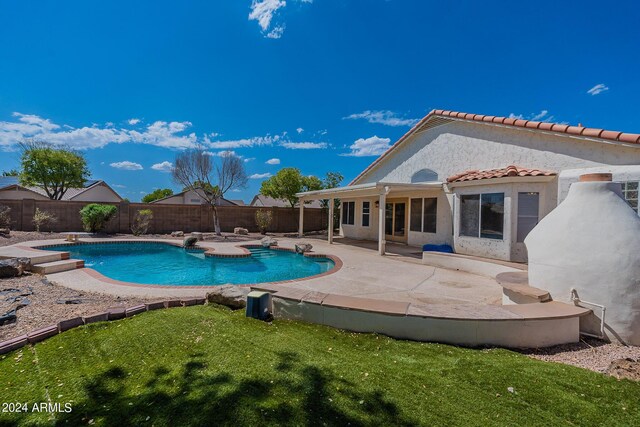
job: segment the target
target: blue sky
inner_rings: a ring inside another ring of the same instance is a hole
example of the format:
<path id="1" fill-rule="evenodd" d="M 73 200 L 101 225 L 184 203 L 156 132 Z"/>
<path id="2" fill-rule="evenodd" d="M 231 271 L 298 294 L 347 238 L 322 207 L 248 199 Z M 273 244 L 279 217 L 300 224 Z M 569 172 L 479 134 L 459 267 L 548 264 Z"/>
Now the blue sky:
<path id="1" fill-rule="evenodd" d="M 328 171 L 342 171 L 346 184 L 425 114 L 435 108 L 496 115 L 512 115 L 633 132 L 640 132 L 640 24 L 640 6 L 631 2 L 613 2 L 604 10 L 601 2 L 458 2 L 394 0 L 326 0 L 108 1 L 1 1 L 0 47 L 0 171 L 18 166 L 17 142 L 32 136 L 85 151 L 94 179 L 104 179 L 133 202 L 159 186 L 177 188 L 166 171 L 178 151 L 197 142 L 206 143 L 214 156 L 229 150 L 245 159 L 250 181 L 247 189 L 226 196 L 250 201 L 265 177 L 282 167 L 297 166 L 306 174 L 322 176 Z"/>

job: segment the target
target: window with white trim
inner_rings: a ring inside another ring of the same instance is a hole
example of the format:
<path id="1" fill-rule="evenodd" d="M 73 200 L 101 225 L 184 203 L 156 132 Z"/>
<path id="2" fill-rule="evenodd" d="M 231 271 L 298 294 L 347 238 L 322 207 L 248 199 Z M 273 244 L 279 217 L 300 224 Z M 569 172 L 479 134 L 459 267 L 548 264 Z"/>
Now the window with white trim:
<path id="1" fill-rule="evenodd" d="M 473 237 L 502 240 L 504 236 L 504 193 L 486 193 L 480 194 L 464 195 L 460 196 L 460 228 L 459 235 Z"/>
<path id="2" fill-rule="evenodd" d="M 410 202 L 410 207 L 411 211 L 410 218 L 410 231 L 429 233 L 436 233 L 437 221 L 437 198 L 412 198 Z"/>
<path id="3" fill-rule="evenodd" d="M 365 227 L 369 227 L 370 223 L 370 202 L 368 201 L 363 201 L 362 206 L 362 226 Z"/>
<path id="4" fill-rule="evenodd" d="M 638 201 L 638 197 L 640 186 L 639 182 L 635 181 L 630 181 L 621 183 L 623 197 L 635 212 L 640 214 Z"/>
<path id="5" fill-rule="evenodd" d="M 354 200 L 349 202 L 342 202 L 342 224 L 347 225 L 354 225 L 355 221 L 355 204 Z"/>

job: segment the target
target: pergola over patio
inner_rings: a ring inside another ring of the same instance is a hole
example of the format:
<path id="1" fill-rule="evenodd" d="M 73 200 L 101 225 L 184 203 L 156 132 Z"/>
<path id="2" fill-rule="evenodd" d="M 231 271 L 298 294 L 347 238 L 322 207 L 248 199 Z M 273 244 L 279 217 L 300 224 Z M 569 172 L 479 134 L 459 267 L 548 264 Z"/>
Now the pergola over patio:
<path id="1" fill-rule="evenodd" d="M 297 193 L 299 200 L 299 236 L 303 237 L 304 213 L 304 202 L 315 200 L 329 200 L 329 211 L 328 242 L 333 244 L 333 232 L 334 200 L 337 198 L 342 199 L 347 198 L 352 199 L 369 197 L 377 197 L 378 221 L 378 251 L 380 255 L 384 255 L 386 246 L 385 231 L 385 207 L 387 197 L 396 193 L 419 192 L 423 190 L 443 189 L 444 182 L 432 181 L 433 182 L 409 183 L 398 183 L 380 182 L 361 184 L 307 192 Z"/>

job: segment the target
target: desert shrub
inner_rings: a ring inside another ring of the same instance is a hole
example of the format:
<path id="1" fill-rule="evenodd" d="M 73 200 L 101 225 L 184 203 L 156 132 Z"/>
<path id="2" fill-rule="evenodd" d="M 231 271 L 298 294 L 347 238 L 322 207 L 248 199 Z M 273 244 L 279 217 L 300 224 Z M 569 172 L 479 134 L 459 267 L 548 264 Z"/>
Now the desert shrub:
<path id="1" fill-rule="evenodd" d="M 113 205 L 103 205 L 95 203 L 87 205 L 80 210 L 81 217 L 85 231 L 92 232 L 98 232 L 103 230 L 108 222 L 117 214 L 117 208 Z"/>
<path id="2" fill-rule="evenodd" d="M 46 211 L 41 210 L 38 208 L 36 208 L 32 221 L 35 227 L 37 232 L 40 232 L 42 227 L 48 227 L 57 222 L 56 216 Z"/>
<path id="3" fill-rule="evenodd" d="M 272 222 L 273 217 L 271 210 L 265 210 L 259 209 L 255 215 L 256 223 L 261 233 L 262 234 L 266 234 L 267 228 L 269 228 Z"/>
<path id="4" fill-rule="evenodd" d="M 10 228 L 11 221 L 10 214 L 11 209 L 8 206 L 0 205 L 0 228 Z"/>
<path id="5" fill-rule="evenodd" d="M 137 211 L 134 217 L 133 223 L 131 227 L 132 233 L 136 236 L 147 234 L 150 223 L 153 218 L 153 214 L 152 210 L 148 209 L 144 209 Z"/>

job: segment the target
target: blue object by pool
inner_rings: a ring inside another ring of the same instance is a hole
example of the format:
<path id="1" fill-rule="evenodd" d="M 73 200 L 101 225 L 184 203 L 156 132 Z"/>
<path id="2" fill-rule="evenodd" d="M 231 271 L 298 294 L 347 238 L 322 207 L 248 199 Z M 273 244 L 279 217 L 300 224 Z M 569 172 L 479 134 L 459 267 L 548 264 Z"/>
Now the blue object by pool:
<path id="1" fill-rule="evenodd" d="M 431 244 L 427 244 L 423 246 L 423 251 L 437 252 L 450 253 L 454 253 L 454 252 L 451 246 L 445 244 L 439 245 Z"/>
<path id="2" fill-rule="evenodd" d="M 244 258 L 231 258 L 205 257 L 202 251 L 189 251 L 179 247 L 161 243 L 103 243 L 72 245 L 60 245 L 42 249 L 70 252 L 71 258 L 85 260 L 85 267 L 94 269 L 111 279 L 142 284 L 150 284 L 184 286 L 235 284 L 252 284 L 297 279 L 327 272 L 334 267 L 334 262 L 327 258 L 310 258 L 291 252 L 260 248 L 250 249 L 252 256 Z"/>

